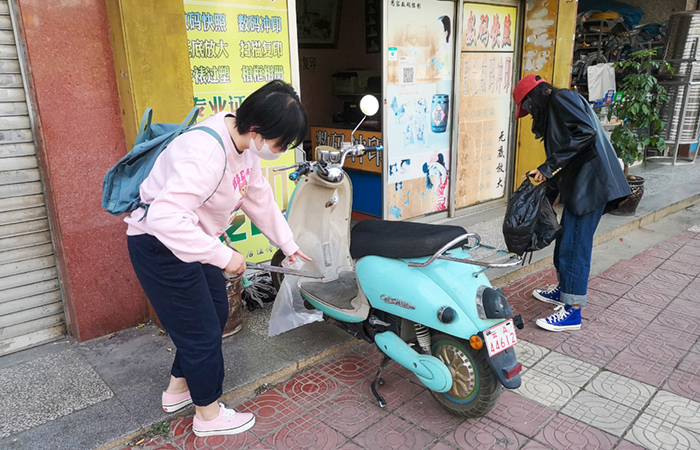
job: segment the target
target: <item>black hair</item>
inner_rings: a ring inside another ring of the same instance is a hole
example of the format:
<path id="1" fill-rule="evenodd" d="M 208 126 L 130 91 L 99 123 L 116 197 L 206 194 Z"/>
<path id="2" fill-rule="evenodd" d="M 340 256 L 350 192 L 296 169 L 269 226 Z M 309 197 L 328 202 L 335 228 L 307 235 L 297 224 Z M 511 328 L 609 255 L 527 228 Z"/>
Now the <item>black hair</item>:
<path id="1" fill-rule="evenodd" d="M 297 146 L 302 144 L 307 134 L 307 117 L 305 109 L 293 87 L 283 81 L 275 80 L 259 88 L 247 97 L 236 111 L 236 129 L 240 135 L 252 131 L 258 133 L 265 139 L 278 139 L 278 148 L 287 149 L 290 145 Z"/>
<path id="2" fill-rule="evenodd" d="M 543 82 L 536 85 L 526 96 L 530 101 L 530 113 L 533 119 L 532 130 L 536 139 L 542 139 L 544 135 L 548 113 L 548 107 L 550 98 L 558 89 L 546 82 Z M 542 77 L 536 76 L 536 80 L 540 80 Z"/>
<path id="3" fill-rule="evenodd" d="M 442 22 L 444 29 L 445 33 L 447 31 L 446 42 L 449 42 L 449 38 L 451 34 L 451 26 L 450 19 L 448 16 L 444 15 L 437 19 Z"/>

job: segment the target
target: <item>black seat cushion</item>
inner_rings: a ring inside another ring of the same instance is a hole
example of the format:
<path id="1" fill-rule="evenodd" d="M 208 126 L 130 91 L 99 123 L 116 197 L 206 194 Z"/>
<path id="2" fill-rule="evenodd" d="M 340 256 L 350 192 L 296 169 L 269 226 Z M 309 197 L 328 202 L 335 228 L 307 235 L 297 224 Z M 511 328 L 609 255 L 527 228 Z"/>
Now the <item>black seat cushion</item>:
<path id="1" fill-rule="evenodd" d="M 458 226 L 425 224 L 412 222 L 387 221 L 376 219 L 367 219 L 356 224 L 351 231 L 351 244 L 350 248 L 351 256 L 355 259 L 370 255 L 374 255 L 392 258 L 414 258 L 432 255 L 450 241 L 466 233 L 465 229 Z"/>

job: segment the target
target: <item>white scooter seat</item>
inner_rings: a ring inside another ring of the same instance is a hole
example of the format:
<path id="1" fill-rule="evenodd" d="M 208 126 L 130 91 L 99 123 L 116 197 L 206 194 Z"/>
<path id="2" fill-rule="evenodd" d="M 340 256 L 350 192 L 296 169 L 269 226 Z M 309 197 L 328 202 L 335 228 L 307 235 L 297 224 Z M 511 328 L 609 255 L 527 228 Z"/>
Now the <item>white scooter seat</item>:
<path id="1" fill-rule="evenodd" d="M 352 229 L 350 251 L 353 259 L 358 259 L 370 255 L 375 255 L 390 258 L 418 258 L 432 255 L 450 241 L 466 233 L 465 229 L 459 226 L 426 224 L 413 222 L 403 222 L 374 219 L 369 219 L 358 222 Z M 462 244 L 458 243 L 455 247 Z"/>

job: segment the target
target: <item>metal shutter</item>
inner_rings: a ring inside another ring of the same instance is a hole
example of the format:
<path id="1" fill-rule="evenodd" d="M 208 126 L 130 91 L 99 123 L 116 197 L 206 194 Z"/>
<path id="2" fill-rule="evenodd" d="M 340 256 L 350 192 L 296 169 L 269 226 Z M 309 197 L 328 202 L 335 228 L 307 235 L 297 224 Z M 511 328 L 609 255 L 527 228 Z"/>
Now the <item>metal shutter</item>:
<path id="1" fill-rule="evenodd" d="M 0 0 L 0 356 L 64 337 L 66 329 L 63 305 L 44 196 L 36 155 L 35 148 L 15 39 L 7 1 Z"/>

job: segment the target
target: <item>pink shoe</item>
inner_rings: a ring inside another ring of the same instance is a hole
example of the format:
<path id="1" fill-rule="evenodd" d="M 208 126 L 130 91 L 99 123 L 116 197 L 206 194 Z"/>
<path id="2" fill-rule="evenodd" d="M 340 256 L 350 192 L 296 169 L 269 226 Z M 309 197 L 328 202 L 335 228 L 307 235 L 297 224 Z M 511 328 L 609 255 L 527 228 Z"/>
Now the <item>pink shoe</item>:
<path id="1" fill-rule="evenodd" d="M 193 420 L 193 428 L 195 435 L 199 437 L 215 435 L 232 435 L 244 432 L 252 427 L 255 423 L 255 418 L 253 414 L 247 413 L 236 412 L 232 409 L 225 408 L 224 403 L 219 403 L 220 410 L 218 417 L 209 421 L 204 421 L 199 419 L 195 416 Z"/>
<path id="2" fill-rule="evenodd" d="M 162 392 L 162 407 L 165 412 L 173 413 L 193 403 L 192 402 L 191 395 L 189 390 L 179 394 L 170 394 L 166 392 Z"/>

